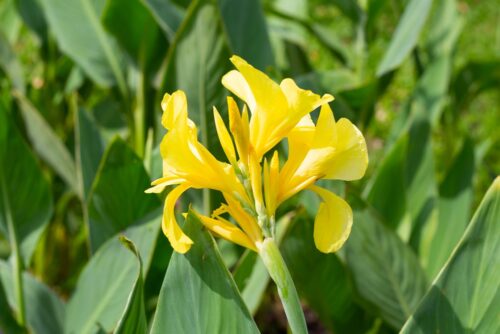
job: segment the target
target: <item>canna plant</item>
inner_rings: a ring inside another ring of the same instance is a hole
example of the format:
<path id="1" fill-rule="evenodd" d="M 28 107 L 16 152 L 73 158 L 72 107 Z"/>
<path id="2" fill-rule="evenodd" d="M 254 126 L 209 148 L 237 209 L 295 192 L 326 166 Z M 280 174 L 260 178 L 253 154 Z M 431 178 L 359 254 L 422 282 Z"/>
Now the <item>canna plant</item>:
<path id="1" fill-rule="evenodd" d="M 218 138 L 229 163 L 219 161 L 197 140 L 197 127 L 188 117 L 188 106 L 185 92 L 179 91 L 165 95 L 161 104 L 163 111 L 162 124 L 168 131 L 161 143 L 160 148 L 163 161 L 163 176 L 153 182 L 147 193 L 161 193 L 167 186 L 176 185 L 166 196 L 161 228 L 175 251 L 179 253 L 187 253 L 193 242 L 182 230 L 175 218 L 175 205 L 180 196 L 190 188 L 200 189 L 207 188 L 221 192 L 226 201 L 209 216 L 196 213 L 203 225 L 214 234 L 258 253 L 262 259 L 271 277 L 275 282 L 293 333 L 307 333 L 306 326 L 299 299 L 289 272 L 276 244 L 276 209 L 286 200 L 303 190 L 311 190 L 322 199 L 314 224 L 314 239 L 317 249 L 324 253 L 334 252 L 341 248 L 349 236 L 353 222 L 352 210 L 347 202 L 328 190 L 314 184 L 319 179 L 357 180 L 363 176 L 369 163 L 365 140 L 358 128 L 347 119 L 335 120 L 328 103 L 333 101 L 333 96 L 327 94 L 320 96 L 310 91 L 299 88 L 292 79 L 284 79 L 279 85 L 237 55 L 230 58 L 236 69 L 229 72 L 222 78 L 223 85 L 245 102 L 241 113 L 235 100 L 228 96 L 229 131 L 215 106 L 213 111 Z M 288 140 L 289 156 L 281 168 L 278 150 L 270 151 L 284 139 Z M 311 112 L 321 107 L 316 124 L 312 121 Z M 224 213 L 233 218 L 234 223 L 225 218 Z M 265 157 L 268 153 L 272 155 L 270 160 Z"/>

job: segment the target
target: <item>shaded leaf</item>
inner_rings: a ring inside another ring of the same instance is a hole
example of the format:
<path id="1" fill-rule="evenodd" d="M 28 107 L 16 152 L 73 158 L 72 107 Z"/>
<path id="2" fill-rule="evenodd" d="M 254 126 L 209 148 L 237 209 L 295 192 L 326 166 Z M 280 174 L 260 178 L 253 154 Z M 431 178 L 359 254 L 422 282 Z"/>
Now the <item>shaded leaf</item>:
<path id="1" fill-rule="evenodd" d="M 59 297 L 45 285 L 26 272 L 23 275 L 23 282 L 27 325 L 31 332 L 39 334 L 60 334 L 64 333 L 65 305 Z M 11 266 L 4 261 L 0 261 L 0 277 L 5 290 L 7 299 L 12 309 L 17 310 L 17 302 L 14 291 L 13 284 L 13 272 Z"/>
<path id="2" fill-rule="evenodd" d="M 218 0 L 223 22 L 228 35 L 229 43 L 230 48 L 233 54 L 236 54 L 242 57 L 253 66 L 261 70 L 265 70 L 269 66 L 274 66 L 274 60 L 266 23 L 261 6 L 261 0 Z"/>
<path id="3" fill-rule="evenodd" d="M 337 254 L 328 254 L 320 253 L 316 248 L 313 238 L 313 220 L 307 214 L 301 213 L 293 221 L 288 232 L 285 236 L 281 247 L 284 257 L 299 293 L 307 302 L 310 307 L 318 314 L 322 323 L 334 332 L 365 333 L 369 324 L 364 317 L 362 309 L 354 303 L 352 287 L 346 266 L 340 259 Z"/>
<path id="4" fill-rule="evenodd" d="M 23 116 L 28 136 L 32 144 L 34 149 L 42 159 L 46 161 L 68 185 L 75 192 L 79 194 L 76 175 L 76 167 L 72 156 L 59 136 L 54 131 L 45 119 L 26 97 L 20 94 L 15 94 Z"/>
<path id="5" fill-rule="evenodd" d="M 183 19 L 184 14 L 182 10 L 173 3 L 175 2 L 168 0 L 141 0 L 149 9 L 156 20 L 158 24 L 163 30 L 166 35 L 171 42 L 174 38 L 176 33 Z"/>
<path id="6" fill-rule="evenodd" d="M 5 236 L 13 236 L 9 232 L 10 227 L 14 230 L 16 242 L 20 244 L 24 265 L 29 263 L 37 242 L 43 230 L 48 223 L 52 213 L 52 195 L 47 182 L 32 153 L 16 128 L 10 116 L 0 104 L 0 232 Z"/>
<path id="7" fill-rule="evenodd" d="M 94 181 L 88 203 L 90 242 L 93 252 L 109 238 L 132 225 L 139 224 L 141 219 L 161 206 L 158 197 L 143 193 L 150 185 L 150 180 L 144 168 L 142 161 L 123 140 L 117 138 L 110 144 L 103 157 L 98 172 Z"/>
<path id="8" fill-rule="evenodd" d="M 374 311 L 378 315 L 394 328 L 399 329 L 413 312 L 426 291 L 427 287 L 425 274 L 412 250 L 392 231 L 373 218 L 368 211 L 355 213 L 352 233 L 346 244 L 347 265 L 352 272 L 356 288 L 362 298 L 368 302 Z"/>
<path id="9" fill-rule="evenodd" d="M 127 89 L 122 67 L 122 60 L 114 42 L 108 36 L 101 25 L 99 18 L 103 9 L 104 1 L 79 0 L 40 0 L 43 9 L 48 23 L 62 51 L 75 61 L 97 84 L 108 87 L 117 84 L 121 92 L 126 96 Z"/>
<path id="10" fill-rule="evenodd" d="M 426 20 L 433 0 L 410 0 L 406 6 L 404 12 L 399 20 L 398 25 L 393 35 L 387 50 L 377 69 L 377 76 L 381 76 L 386 73 L 398 67 L 410 53 L 418 42 L 418 38 Z"/>

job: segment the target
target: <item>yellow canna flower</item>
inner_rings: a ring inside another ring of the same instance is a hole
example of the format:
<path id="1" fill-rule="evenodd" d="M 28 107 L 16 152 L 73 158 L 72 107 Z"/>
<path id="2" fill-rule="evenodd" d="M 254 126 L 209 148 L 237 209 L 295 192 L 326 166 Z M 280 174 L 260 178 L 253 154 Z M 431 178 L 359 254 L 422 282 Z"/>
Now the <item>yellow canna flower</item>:
<path id="1" fill-rule="evenodd" d="M 356 180 L 364 175 L 368 162 L 366 143 L 360 131 L 346 118 L 336 122 L 328 103 L 334 98 L 327 94 L 322 97 L 309 91 L 300 89 L 291 78 L 283 80 L 279 85 L 237 56 L 233 56 L 231 60 L 237 69 L 229 72 L 222 79 L 223 85 L 246 103 L 241 112 L 233 98 L 228 97 L 229 130 L 217 109 L 213 111 L 218 138 L 229 163 L 219 161 L 198 141 L 196 125 L 188 118 L 186 95 L 181 91 L 166 95 L 162 102 L 163 113 L 162 124 L 168 131 L 161 143 L 160 149 L 163 160 L 163 177 L 153 182 L 148 192 L 161 192 L 166 186 L 177 185 L 166 197 L 162 227 L 163 231 L 176 251 L 182 253 L 189 250 L 192 240 L 182 232 L 175 218 L 174 205 L 183 192 L 191 188 L 207 188 L 220 191 L 226 202 L 209 216 L 199 215 L 201 222 L 216 235 L 258 252 L 264 239 L 274 235 L 275 213 L 281 203 L 302 190 L 307 189 L 317 193 L 322 200 L 315 220 L 314 239 L 318 249 L 326 253 L 338 250 L 348 238 L 352 224 L 352 210 L 342 198 L 313 184 L 320 179 Z M 289 150 L 288 158 L 281 168 L 278 152 L 274 151 L 269 161 L 263 156 L 285 138 L 288 142 Z M 311 120 L 310 113 L 318 107 L 322 107 L 316 124 Z M 228 214 L 236 223 L 224 218 L 222 214 Z"/>

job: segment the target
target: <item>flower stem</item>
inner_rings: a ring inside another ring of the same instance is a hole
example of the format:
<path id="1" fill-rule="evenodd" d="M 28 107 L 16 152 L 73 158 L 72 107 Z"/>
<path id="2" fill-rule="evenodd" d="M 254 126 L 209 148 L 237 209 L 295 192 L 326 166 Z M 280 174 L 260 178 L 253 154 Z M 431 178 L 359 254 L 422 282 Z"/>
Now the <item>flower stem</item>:
<path id="1" fill-rule="evenodd" d="M 273 238 L 267 238 L 258 246 L 259 250 L 259 254 L 263 261 L 271 277 L 277 286 L 279 295 L 283 305 L 291 330 L 293 334 L 307 334 L 307 328 L 304 316 L 296 289 L 290 274 L 282 256 Z"/>

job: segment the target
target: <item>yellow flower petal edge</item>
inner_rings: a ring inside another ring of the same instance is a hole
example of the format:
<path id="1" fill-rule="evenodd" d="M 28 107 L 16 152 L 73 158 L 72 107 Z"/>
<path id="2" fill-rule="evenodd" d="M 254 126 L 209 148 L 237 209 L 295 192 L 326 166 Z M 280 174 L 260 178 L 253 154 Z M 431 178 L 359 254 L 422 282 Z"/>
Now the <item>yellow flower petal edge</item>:
<path id="1" fill-rule="evenodd" d="M 175 217 L 175 205 L 178 199 L 182 194 L 191 187 L 187 184 L 183 184 L 178 186 L 171 191 L 167 196 L 165 202 L 162 223 L 162 230 L 168 239 L 171 245 L 176 252 L 184 254 L 189 250 L 193 242 L 180 228 Z"/>
<path id="2" fill-rule="evenodd" d="M 323 202 L 321 203 L 316 216 L 314 226 L 314 239 L 317 249 L 324 253 L 329 253 L 334 252 L 341 248 L 350 234 L 353 222 L 353 215 L 350 207 L 344 199 L 325 189 L 317 186 L 312 186 L 308 188 L 316 193 L 322 198 Z"/>

